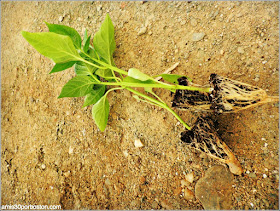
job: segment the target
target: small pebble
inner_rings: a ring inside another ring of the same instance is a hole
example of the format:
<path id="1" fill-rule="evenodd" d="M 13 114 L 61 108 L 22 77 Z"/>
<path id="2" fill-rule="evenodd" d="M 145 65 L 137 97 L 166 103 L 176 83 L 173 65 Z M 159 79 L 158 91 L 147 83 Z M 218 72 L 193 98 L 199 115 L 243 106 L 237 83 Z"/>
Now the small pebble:
<path id="1" fill-rule="evenodd" d="M 244 53 L 244 49 L 242 47 L 238 47 L 237 51 L 238 49 L 238 53 L 243 54 Z"/>
<path id="2" fill-rule="evenodd" d="M 193 172 L 186 174 L 185 177 L 186 181 L 189 181 L 187 182 L 192 183 L 194 180 L 194 176 Z"/>
<path id="3" fill-rule="evenodd" d="M 68 171 L 64 173 L 65 178 L 66 177 L 69 177 L 71 173 L 72 172 Z"/>
<path id="4" fill-rule="evenodd" d="M 129 157 L 127 156 L 129 155 L 127 150 L 124 150 L 123 153 L 125 157 Z"/>
<path id="5" fill-rule="evenodd" d="M 142 27 L 139 31 L 138 34 L 139 36 L 145 34 L 147 32 L 147 28 L 146 27 Z"/>
<path id="6" fill-rule="evenodd" d="M 187 188 L 185 188 L 184 191 L 184 198 L 187 200 L 193 200 L 195 197 L 194 193 L 190 190 Z"/>
<path id="7" fill-rule="evenodd" d="M 63 16 L 59 16 L 59 22 L 62 22 L 64 18 Z"/>
<path id="8" fill-rule="evenodd" d="M 103 10 L 102 9 L 102 5 L 98 5 L 100 6 L 97 6 L 97 11 Z"/>
<path id="9" fill-rule="evenodd" d="M 144 146 L 143 142 L 139 139 L 136 139 L 134 142 L 135 147 L 138 148 L 144 147 Z"/>
<path id="10" fill-rule="evenodd" d="M 193 41 L 199 41 L 203 39 L 205 35 L 205 33 L 193 33 L 192 38 Z"/>
<path id="11" fill-rule="evenodd" d="M 263 178 L 267 178 L 267 175 L 265 174 L 263 174 Z"/>
<path id="12" fill-rule="evenodd" d="M 257 82 L 261 79 L 258 78 L 255 78 L 254 81 Z"/>
<path id="13" fill-rule="evenodd" d="M 42 164 L 41 167 L 43 170 L 47 167 L 46 166 L 45 164 Z"/>

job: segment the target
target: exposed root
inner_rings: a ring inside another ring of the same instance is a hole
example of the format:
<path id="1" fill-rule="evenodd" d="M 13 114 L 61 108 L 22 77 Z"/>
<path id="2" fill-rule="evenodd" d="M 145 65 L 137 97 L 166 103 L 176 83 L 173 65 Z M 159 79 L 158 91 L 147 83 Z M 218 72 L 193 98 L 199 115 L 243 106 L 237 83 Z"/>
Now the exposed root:
<path id="1" fill-rule="evenodd" d="M 259 88 L 251 85 L 230 79 L 220 76 L 216 74 L 211 74 L 209 82 L 212 89 L 211 93 L 203 93 L 198 91 L 182 90 L 177 90 L 174 97 L 172 105 L 174 107 L 182 108 L 187 109 L 191 109 L 197 111 L 209 111 L 213 110 L 217 113 L 223 113 L 236 112 L 245 109 L 261 105 L 267 103 L 279 101 L 279 96 L 268 96 L 265 90 Z M 180 85 L 191 85 L 191 83 L 185 78 L 178 79 Z"/>
<path id="2" fill-rule="evenodd" d="M 223 77 L 216 74 L 210 74 L 210 83 L 213 90 L 210 95 L 211 99 L 210 98 L 211 104 L 211 109 L 212 109 L 219 113 L 226 112 L 234 112 L 263 104 L 270 102 L 273 102 L 279 100 L 278 98 L 268 96 L 265 90 L 258 88 L 258 87 Z"/>
<path id="3" fill-rule="evenodd" d="M 210 94 L 208 93 L 196 91 L 186 90 L 177 90 L 173 99 L 172 103 L 172 107 L 176 107 L 184 109 L 191 109 L 195 111 L 209 111 L 211 106 L 210 99 Z M 187 79 L 186 77 L 183 77 L 178 79 L 179 85 L 186 86 L 200 86 L 195 84 L 194 84 Z"/>
<path id="4" fill-rule="evenodd" d="M 197 111 L 202 111 L 220 113 L 236 112 L 245 109 L 267 103 L 280 101 L 278 96 L 268 96 L 265 91 L 257 87 L 220 76 L 216 74 L 211 74 L 209 82 L 212 89 L 210 93 L 205 93 L 197 91 L 183 90 L 177 90 L 171 106 L 186 109 L 191 109 Z M 181 133 L 181 140 L 185 142 L 190 146 L 198 150 L 219 161 L 228 165 L 231 172 L 237 175 L 241 175 L 243 171 L 239 162 L 226 144 L 223 142 L 215 131 L 213 122 L 209 117 L 203 118 L 199 117 L 196 122 L 194 127 L 191 130 Z M 183 77 L 178 79 L 179 84 L 185 86 L 196 85 L 188 81 L 186 77 Z"/>
<path id="5" fill-rule="evenodd" d="M 231 172 L 237 175 L 241 175 L 243 171 L 241 166 L 239 162 L 226 144 L 221 140 L 219 136 L 214 129 L 214 124 L 212 120 L 208 117 L 203 118 L 199 117 L 196 122 L 194 127 L 190 130 L 182 132 L 181 135 L 181 140 L 197 150 L 198 150 L 219 161 L 228 165 Z"/>

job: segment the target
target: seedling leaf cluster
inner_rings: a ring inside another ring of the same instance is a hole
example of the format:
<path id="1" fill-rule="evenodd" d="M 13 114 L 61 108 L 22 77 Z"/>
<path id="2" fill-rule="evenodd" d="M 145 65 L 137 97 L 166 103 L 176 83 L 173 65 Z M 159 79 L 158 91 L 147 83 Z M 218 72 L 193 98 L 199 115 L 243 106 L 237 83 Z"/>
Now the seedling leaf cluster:
<path id="1" fill-rule="evenodd" d="M 205 88 L 189 86 L 183 86 L 178 84 L 177 80 L 182 75 L 168 74 L 164 74 L 153 76 L 148 75 L 133 67 L 127 71 L 117 68 L 112 57 L 116 47 L 114 36 L 114 27 L 108 13 L 100 28 L 93 37 L 89 36 L 86 29 L 82 40 L 78 32 L 74 29 L 70 27 L 62 25 L 46 23 L 50 32 L 33 33 L 22 31 L 22 35 L 38 52 L 54 61 L 55 65 L 49 74 L 60 72 L 74 66 L 76 76 L 67 82 L 62 89 L 59 98 L 70 97 L 85 97 L 83 106 L 88 106 L 92 105 L 92 116 L 96 124 L 101 131 L 105 130 L 108 120 L 110 106 L 107 96 L 111 91 L 118 89 L 125 89 L 133 93 L 135 98 L 140 101 L 146 102 L 165 109 L 172 113 L 187 129 L 191 129 L 160 97 L 153 92 L 153 88 L 162 88 L 174 92 L 179 89 L 186 90 L 209 92 L 209 88 Z M 136 87 L 142 87 L 147 92 L 144 94 L 134 89 Z M 159 76 L 163 78 L 164 82 L 155 79 Z"/>

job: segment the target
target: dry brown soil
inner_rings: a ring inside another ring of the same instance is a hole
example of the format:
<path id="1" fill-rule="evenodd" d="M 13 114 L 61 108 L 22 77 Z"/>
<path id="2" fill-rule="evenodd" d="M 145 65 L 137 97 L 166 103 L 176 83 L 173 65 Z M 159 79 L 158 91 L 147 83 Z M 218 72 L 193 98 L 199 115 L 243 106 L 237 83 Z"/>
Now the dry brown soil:
<path id="1" fill-rule="evenodd" d="M 47 31 L 44 21 L 63 24 L 74 27 L 81 35 L 86 28 L 93 34 L 98 30 L 107 12 L 115 25 L 115 35 L 117 46 L 114 56 L 116 65 L 125 70 L 135 67 L 150 75 L 160 74 L 177 62 L 181 64 L 171 73 L 187 75 L 198 84 L 206 84 L 211 73 L 217 74 L 254 85 L 266 90 L 269 95 L 278 95 L 279 75 L 278 51 L 279 47 L 278 17 L 279 9 L 279 2 L 90 2 L 75 2 L 1 2 L 1 178 L 2 204 L 58 204 L 67 209 L 204 209 L 198 199 L 190 200 L 185 199 L 181 192 L 181 181 L 184 177 L 184 173 L 194 172 L 195 179 L 191 186 L 192 192 L 198 179 L 202 177 L 207 169 L 218 162 L 188 147 L 180 141 L 180 134 L 184 129 L 172 115 L 166 111 L 147 104 L 137 102 L 128 91 L 117 91 L 109 95 L 110 107 L 109 121 L 105 132 L 99 132 L 91 116 L 91 107 L 82 108 L 83 98 L 69 98 L 57 99 L 63 85 L 74 76 L 73 69 L 51 75 L 47 74 L 55 64 L 50 60 L 40 55 L 21 36 L 20 31 L 40 32 Z M 224 114 L 219 117 L 220 135 L 240 161 L 245 171 L 244 175 L 234 177 L 234 190 L 233 199 L 234 209 L 278 209 L 279 166 L 278 123 L 278 103 L 271 103 L 234 114 Z M 176 110 L 188 124 L 192 125 L 201 113 L 181 110 Z M 156 89 L 156 93 L 169 103 L 172 99 L 169 92 Z M 203 39 L 196 42 L 192 40 L 192 33 L 206 33 Z M 139 138 L 144 144 L 144 148 L 136 148 L 133 142 Z M 144 26 L 146 33 L 137 35 Z"/>

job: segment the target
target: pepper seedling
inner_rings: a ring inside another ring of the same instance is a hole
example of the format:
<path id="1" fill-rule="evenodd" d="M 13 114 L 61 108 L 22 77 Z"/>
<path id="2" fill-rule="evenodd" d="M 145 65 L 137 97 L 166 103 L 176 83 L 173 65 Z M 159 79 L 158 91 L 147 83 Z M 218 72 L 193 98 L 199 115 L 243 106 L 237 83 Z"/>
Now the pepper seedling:
<path id="1" fill-rule="evenodd" d="M 88 36 L 87 29 L 84 34 L 83 40 L 77 31 L 70 27 L 62 25 L 46 23 L 50 32 L 33 33 L 22 31 L 22 36 L 41 54 L 51 59 L 56 63 L 50 74 L 65 70 L 73 66 L 76 76 L 67 82 L 64 86 L 58 98 L 69 97 L 85 97 L 83 106 L 88 106 L 92 105 L 92 115 L 96 124 L 101 131 L 105 130 L 108 121 L 109 111 L 109 103 L 107 96 L 111 91 L 119 89 L 125 89 L 133 93 L 136 99 L 165 109 L 172 113 L 184 126 L 186 129 L 190 130 L 190 127 L 183 121 L 179 115 L 175 112 L 157 95 L 153 92 L 152 88 L 162 88 L 174 92 L 177 90 L 188 90 L 204 92 L 209 92 L 209 88 L 204 88 L 192 86 L 183 86 L 178 84 L 177 80 L 182 75 L 168 74 L 164 74 L 153 76 L 148 75 L 133 67 L 127 71 L 117 68 L 113 60 L 113 54 L 116 48 L 114 36 L 114 27 L 108 13 L 100 28 L 94 36 L 91 45 L 91 36 Z M 151 95 L 144 94 L 134 89 L 136 87 L 141 87 Z M 154 79 L 161 76 L 165 82 Z"/>

